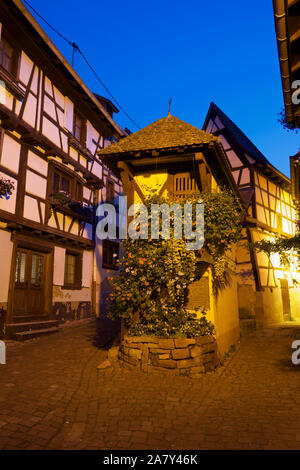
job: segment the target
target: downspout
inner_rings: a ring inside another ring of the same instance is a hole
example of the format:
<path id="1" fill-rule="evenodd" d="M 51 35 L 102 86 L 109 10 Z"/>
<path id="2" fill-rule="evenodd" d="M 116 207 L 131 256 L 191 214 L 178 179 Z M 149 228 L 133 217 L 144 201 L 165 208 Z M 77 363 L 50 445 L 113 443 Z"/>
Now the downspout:
<path id="1" fill-rule="evenodd" d="M 282 85 L 285 107 L 286 117 L 288 122 L 293 123 L 295 120 L 293 105 L 291 99 L 291 71 L 290 67 L 289 44 L 288 34 L 287 17 L 287 8 L 285 0 L 273 0 L 274 15 L 279 59 Z"/>

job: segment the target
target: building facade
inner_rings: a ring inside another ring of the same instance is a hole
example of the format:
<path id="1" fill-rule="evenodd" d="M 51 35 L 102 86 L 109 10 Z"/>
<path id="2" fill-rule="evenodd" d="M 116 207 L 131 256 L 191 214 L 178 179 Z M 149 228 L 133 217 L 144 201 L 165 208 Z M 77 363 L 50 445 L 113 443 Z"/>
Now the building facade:
<path id="1" fill-rule="evenodd" d="M 99 312 L 101 300 L 100 286 L 105 281 L 106 269 L 114 268 L 111 248 L 95 241 L 95 208 L 103 198 L 112 198 L 121 191 L 120 181 L 102 163 L 96 152 L 125 135 L 124 131 L 113 121 L 113 113 L 118 111 L 109 100 L 91 92 L 47 36 L 33 17 L 19 0 L 4 1 L 0 0 L 0 178 L 13 182 L 14 188 L 9 199 L 0 198 L 0 332 L 25 338 L 30 334 L 29 329 L 47 330 L 59 322 L 83 318 Z"/>
<path id="2" fill-rule="evenodd" d="M 239 191 L 239 197 L 246 207 L 247 213 L 243 221 L 244 244 L 237 249 L 237 259 L 239 314 L 241 319 L 255 319 L 258 325 L 282 322 L 283 320 L 300 319 L 300 275 L 298 263 L 295 257 L 289 265 L 282 264 L 279 256 L 275 255 L 270 256 L 254 248 L 253 244 L 264 239 L 273 241 L 278 235 L 289 237 L 295 235 L 296 210 L 292 193 L 291 181 L 271 164 L 245 135 L 213 102 L 210 107 L 203 127 L 206 131 L 220 137 L 233 176 Z"/>

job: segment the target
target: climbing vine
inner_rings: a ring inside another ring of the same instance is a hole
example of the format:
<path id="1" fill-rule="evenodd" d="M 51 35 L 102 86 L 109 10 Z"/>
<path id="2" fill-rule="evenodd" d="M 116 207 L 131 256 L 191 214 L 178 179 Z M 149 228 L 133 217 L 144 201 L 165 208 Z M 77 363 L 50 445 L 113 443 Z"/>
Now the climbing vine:
<path id="1" fill-rule="evenodd" d="M 197 265 L 199 252 L 187 249 L 185 239 L 174 238 L 174 219 L 171 219 L 171 235 L 169 239 L 128 239 L 123 242 L 122 247 L 123 255 L 119 261 L 120 275 L 111 279 L 113 283 L 113 288 L 109 298 L 109 315 L 111 319 L 122 318 L 129 330 L 129 334 L 142 335 L 179 336 L 186 337 L 214 333 L 214 326 L 206 319 L 204 310 L 200 312 L 200 317 L 186 309 L 189 285 L 197 279 Z M 189 202 L 204 202 L 205 232 L 205 237 L 204 247 L 211 256 L 213 276 L 219 281 L 224 278 L 226 269 L 225 255 L 229 248 L 241 238 L 240 213 L 240 206 L 232 194 L 228 191 L 223 191 L 219 193 L 205 193 L 189 198 Z M 171 201 L 156 195 L 148 198 L 146 205 L 149 209 L 152 203 L 160 204 L 178 202 L 183 205 L 187 200 Z"/>

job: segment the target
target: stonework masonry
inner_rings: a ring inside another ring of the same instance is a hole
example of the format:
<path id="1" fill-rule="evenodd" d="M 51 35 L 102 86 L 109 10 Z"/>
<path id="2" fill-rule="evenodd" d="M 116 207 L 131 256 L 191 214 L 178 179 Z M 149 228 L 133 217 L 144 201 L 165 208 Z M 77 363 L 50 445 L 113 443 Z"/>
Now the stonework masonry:
<path id="1" fill-rule="evenodd" d="M 120 347 L 118 358 L 122 365 L 128 368 L 138 368 L 144 372 L 153 373 L 163 371 L 168 374 L 189 376 L 196 378 L 207 371 L 213 370 L 219 365 L 219 361 L 216 340 L 210 336 L 204 336 L 193 338 L 185 338 L 171 339 L 152 337 L 144 337 L 128 336 L 123 339 Z"/>

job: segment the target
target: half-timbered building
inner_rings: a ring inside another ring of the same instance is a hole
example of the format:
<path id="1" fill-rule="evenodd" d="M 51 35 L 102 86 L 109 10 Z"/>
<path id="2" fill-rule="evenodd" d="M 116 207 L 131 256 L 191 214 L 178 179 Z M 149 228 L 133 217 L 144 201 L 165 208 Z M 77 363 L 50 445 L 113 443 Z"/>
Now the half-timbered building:
<path id="1" fill-rule="evenodd" d="M 98 311 L 101 300 L 100 286 L 104 281 L 106 269 L 115 269 L 113 254 L 118 248 L 99 243 L 95 252 L 95 208 L 102 198 L 110 198 L 121 191 L 119 180 L 102 164 L 97 152 L 126 134 L 113 120 L 113 113 L 118 111 L 110 101 L 91 92 L 48 37 L 20 0 L 0 0 L 0 177 L 13 181 L 14 189 L 9 199 L 0 198 L 0 327 L 9 335 L 25 337 L 31 334 L 28 330 L 48 330 L 61 321 L 83 318 Z"/>
<path id="2" fill-rule="evenodd" d="M 300 291 L 299 285 L 300 274 L 296 259 L 289 264 L 282 264 L 278 255 L 269 256 L 263 252 L 259 252 L 252 246 L 256 242 L 264 239 L 273 240 L 279 235 L 288 237 L 294 235 L 296 215 L 292 194 L 291 181 L 271 164 L 266 158 L 236 125 L 212 102 L 202 128 L 208 132 L 220 137 L 231 171 L 239 191 L 239 195 L 247 210 L 247 215 L 244 220 L 244 243 L 237 251 L 238 283 L 239 315 L 243 319 L 255 319 L 258 324 L 273 323 L 293 319 L 299 319 Z"/>
<path id="3" fill-rule="evenodd" d="M 167 117 L 160 119 L 137 132 L 100 151 L 99 155 L 114 172 L 119 172 L 129 207 L 133 204 L 142 204 L 153 191 L 164 197 L 168 197 L 172 200 L 202 191 L 211 192 L 217 191 L 222 187 L 230 188 L 237 195 L 238 191 L 222 146 L 218 138 L 195 127 L 173 116 L 169 113 Z M 187 308 L 192 311 L 205 308 L 207 312 L 207 318 L 215 324 L 219 352 L 222 357 L 238 339 L 240 334 L 239 323 L 236 273 L 235 248 L 227 255 L 227 273 L 232 281 L 215 295 L 211 267 L 211 260 L 205 250 L 201 250 L 201 254 L 198 260 L 199 270 L 201 274 L 197 280 L 193 282 L 189 289 Z"/>

